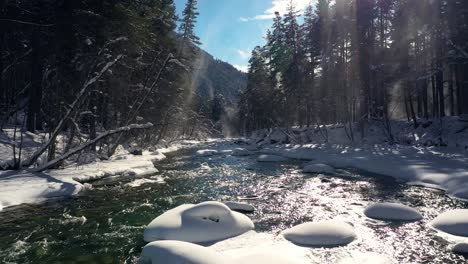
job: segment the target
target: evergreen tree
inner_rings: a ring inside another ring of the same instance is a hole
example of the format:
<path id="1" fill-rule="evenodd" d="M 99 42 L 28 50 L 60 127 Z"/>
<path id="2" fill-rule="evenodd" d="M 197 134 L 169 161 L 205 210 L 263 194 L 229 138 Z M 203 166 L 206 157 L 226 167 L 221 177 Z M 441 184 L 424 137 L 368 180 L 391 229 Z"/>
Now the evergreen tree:
<path id="1" fill-rule="evenodd" d="M 181 23 L 179 27 L 179 33 L 180 33 L 182 37 L 183 43 L 190 42 L 199 45 L 201 44 L 199 37 L 195 35 L 195 25 L 199 14 L 197 10 L 197 8 L 198 0 L 187 0 L 187 2 L 185 8 L 183 12 L 183 17 Z"/>

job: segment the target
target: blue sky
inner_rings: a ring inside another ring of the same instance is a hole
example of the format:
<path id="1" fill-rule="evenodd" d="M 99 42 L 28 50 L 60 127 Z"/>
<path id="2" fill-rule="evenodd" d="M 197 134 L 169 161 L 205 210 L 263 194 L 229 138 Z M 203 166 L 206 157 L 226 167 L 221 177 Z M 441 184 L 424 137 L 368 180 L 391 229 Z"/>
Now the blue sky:
<path id="1" fill-rule="evenodd" d="M 264 36 L 268 28 L 270 28 L 275 11 L 284 12 L 289 0 L 198 0 L 198 8 L 200 15 L 197 22 L 196 31 L 201 40 L 203 48 L 217 58 L 230 63 L 240 69 L 246 70 L 251 51 L 255 46 L 264 44 Z M 299 9 L 304 9 L 311 0 L 293 0 Z M 186 0 L 175 0 L 179 16 L 185 6 Z"/>

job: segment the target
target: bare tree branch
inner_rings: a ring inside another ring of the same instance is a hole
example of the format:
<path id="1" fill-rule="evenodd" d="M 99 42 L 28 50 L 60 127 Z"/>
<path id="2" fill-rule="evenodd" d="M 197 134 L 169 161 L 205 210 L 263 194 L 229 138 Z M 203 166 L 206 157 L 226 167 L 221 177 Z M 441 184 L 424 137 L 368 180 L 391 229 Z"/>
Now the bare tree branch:
<path id="1" fill-rule="evenodd" d="M 88 80 L 83 86 L 81 90 L 72 104 L 58 124 L 49 138 L 23 165 L 23 167 L 28 167 L 35 163 L 40 156 L 45 152 L 52 143 L 54 143 L 57 137 L 62 130 L 66 123 L 73 113 L 79 104 L 85 96 L 92 84 L 96 83 L 106 72 L 122 58 L 122 55 L 118 55 L 116 59 L 106 64 L 96 76 Z"/>

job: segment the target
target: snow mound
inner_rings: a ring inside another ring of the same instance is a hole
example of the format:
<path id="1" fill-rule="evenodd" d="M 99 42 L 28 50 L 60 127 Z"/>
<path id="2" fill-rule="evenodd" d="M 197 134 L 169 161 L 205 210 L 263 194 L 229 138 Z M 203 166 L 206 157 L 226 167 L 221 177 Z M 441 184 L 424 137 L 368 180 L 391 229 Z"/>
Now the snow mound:
<path id="1" fill-rule="evenodd" d="M 331 220 L 330 221 L 312 222 L 302 224 L 286 230 L 282 234 L 286 239 L 298 245 L 313 246 L 339 246 L 348 244 L 355 240 L 356 236 L 354 228 L 346 222 Z"/>
<path id="2" fill-rule="evenodd" d="M 320 263 L 318 258 L 317 258 L 311 254 L 310 249 L 294 245 L 282 237 L 278 237 L 274 234 L 268 233 L 258 233 L 254 231 L 251 231 L 236 237 L 221 241 L 209 247 L 216 251 L 235 260 L 234 264 L 241 263 L 264 264 L 262 263 L 273 264 L 292 264 L 315 263 Z"/>
<path id="3" fill-rule="evenodd" d="M 255 211 L 255 207 L 249 204 L 240 202 L 236 202 L 229 201 L 223 203 L 232 210 L 235 211 L 243 212 L 247 212 L 250 213 Z"/>
<path id="4" fill-rule="evenodd" d="M 212 156 L 218 154 L 218 151 L 216 150 L 209 149 L 206 149 L 202 150 L 198 150 L 196 153 L 197 156 L 207 157 Z"/>
<path id="5" fill-rule="evenodd" d="M 319 163 L 317 164 L 309 164 L 304 167 L 303 172 L 306 173 L 320 173 L 333 174 L 335 170 L 334 169 L 334 168 L 328 165 Z"/>
<path id="6" fill-rule="evenodd" d="M 275 155 L 271 155 L 263 154 L 264 155 L 260 155 L 257 159 L 258 162 L 280 162 L 287 161 L 288 159 L 284 157 Z"/>
<path id="7" fill-rule="evenodd" d="M 242 234 L 253 229 L 255 224 L 246 216 L 240 213 L 232 211 L 224 204 L 217 202 L 205 202 L 197 205 L 189 204 L 182 205 L 166 212 L 155 219 L 144 229 L 144 240 L 149 242 L 159 240 L 177 240 L 189 242 L 208 242 L 226 239 L 232 237 Z"/>
<path id="8" fill-rule="evenodd" d="M 417 210 L 405 205 L 396 203 L 378 203 L 370 206 L 365 209 L 364 213 L 367 217 L 380 220 L 401 221 L 417 221 L 423 218 L 421 214 Z"/>
<path id="9" fill-rule="evenodd" d="M 259 252 L 261 253 L 254 253 L 237 258 L 234 259 L 233 263 L 246 263 L 265 264 L 301 264 L 301 262 L 294 261 L 280 255 L 276 254 L 272 254 L 264 252 Z"/>
<path id="10" fill-rule="evenodd" d="M 178 241 L 160 241 L 156 242 L 153 242 L 145 246 L 140 257 L 139 262 L 141 264 L 154 264 L 158 263 L 177 264 L 213 264 L 226 263 L 222 256 L 218 253 L 211 249 L 194 244 Z"/>
<path id="11" fill-rule="evenodd" d="M 468 243 L 459 243 L 457 244 L 452 247 L 452 251 L 455 253 L 460 254 L 468 254 Z"/>
<path id="12" fill-rule="evenodd" d="M 444 213 L 440 215 L 431 222 L 430 226 L 437 230 L 453 235 L 458 236 L 468 237 L 468 209 L 458 209 L 456 210 L 452 210 Z"/>
<path id="13" fill-rule="evenodd" d="M 237 148 L 233 150 L 231 155 L 234 156 L 250 156 L 255 154 L 250 151 L 246 149 L 242 148 Z"/>

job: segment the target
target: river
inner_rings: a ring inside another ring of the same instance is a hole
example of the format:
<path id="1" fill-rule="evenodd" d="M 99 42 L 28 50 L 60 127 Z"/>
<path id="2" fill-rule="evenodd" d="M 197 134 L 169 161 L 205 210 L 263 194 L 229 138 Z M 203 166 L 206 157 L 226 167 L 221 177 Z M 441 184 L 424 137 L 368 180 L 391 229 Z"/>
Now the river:
<path id="1" fill-rule="evenodd" d="M 398 263 L 466 263 L 467 257 L 451 253 L 447 248 L 448 243 L 427 227 L 427 223 L 441 212 L 457 208 L 468 208 L 468 204 L 448 197 L 442 191 L 406 185 L 390 178 L 352 170 L 338 170 L 337 175 L 330 176 L 303 174 L 300 169 L 303 162 L 295 161 L 280 163 L 257 163 L 256 156 L 244 157 L 232 157 L 228 152 L 210 157 L 199 157 L 194 154 L 197 149 L 187 149 L 170 154 L 168 159 L 155 165 L 161 172 L 142 184 L 94 182 L 92 188 L 73 198 L 49 201 L 40 205 L 23 205 L 0 212 L 0 263 L 136 263 L 144 245 L 143 232 L 145 225 L 160 214 L 183 203 L 196 203 L 209 200 L 244 200 L 255 206 L 258 210 L 249 216 L 255 223 L 257 232 L 277 233 L 294 225 L 309 221 L 325 220 L 337 217 L 353 223 L 359 240 L 346 247 L 339 248 L 311 249 L 322 263 L 335 263 L 343 259 L 347 252 L 374 252 L 385 256 Z M 378 201 L 394 201 L 417 207 L 424 216 L 424 220 L 414 223 L 389 223 L 370 220 L 361 213 L 367 205 Z M 226 141 L 225 143 L 208 143 L 200 148 L 215 148 L 219 150 L 230 150 L 238 146 Z"/>

